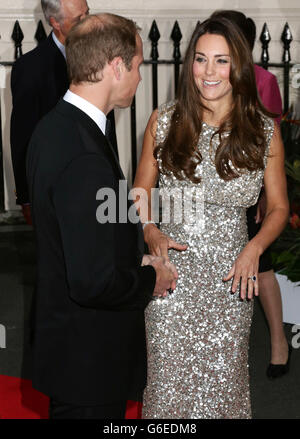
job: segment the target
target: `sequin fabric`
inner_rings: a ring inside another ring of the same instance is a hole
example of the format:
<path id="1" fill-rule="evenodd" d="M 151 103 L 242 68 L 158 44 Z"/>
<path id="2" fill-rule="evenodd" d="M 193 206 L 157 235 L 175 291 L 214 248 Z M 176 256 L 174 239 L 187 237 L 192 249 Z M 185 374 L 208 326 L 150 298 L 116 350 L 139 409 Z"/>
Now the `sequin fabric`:
<path id="1" fill-rule="evenodd" d="M 204 158 L 196 170 L 202 179 L 200 185 L 203 195 L 203 219 L 192 224 L 186 216 L 181 223 L 161 224 L 161 230 L 177 242 L 189 244 L 185 252 L 170 251 L 170 259 L 177 267 L 179 275 L 176 289 L 172 295 L 151 301 L 145 311 L 148 360 L 148 373 L 147 384 L 144 394 L 143 418 L 178 419 L 223 418 L 251 418 L 248 363 L 248 346 L 253 307 L 253 302 L 240 300 L 238 293 L 231 294 L 231 282 L 223 283 L 222 278 L 230 271 L 235 259 L 247 242 L 246 208 L 256 203 L 261 188 L 264 171 L 244 172 L 237 178 L 226 182 L 217 175 L 213 159 L 218 140 L 216 135 L 210 148 L 210 139 L 216 129 L 204 123 L 198 145 Z M 167 176 L 160 172 L 160 186 L 162 202 L 175 187 L 190 193 L 196 190 L 195 184 L 188 180 L 179 181 L 173 175 Z M 157 139 L 158 145 L 165 139 L 174 108 L 174 101 L 160 107 L 158 112 Z M 265 118 L 265 131 L 269 145 L 273 132 L 273 120 Z M 175 205 L 170 203 L 171 219 Z M 161 171 L 159 154 L 158 163 Z"/>

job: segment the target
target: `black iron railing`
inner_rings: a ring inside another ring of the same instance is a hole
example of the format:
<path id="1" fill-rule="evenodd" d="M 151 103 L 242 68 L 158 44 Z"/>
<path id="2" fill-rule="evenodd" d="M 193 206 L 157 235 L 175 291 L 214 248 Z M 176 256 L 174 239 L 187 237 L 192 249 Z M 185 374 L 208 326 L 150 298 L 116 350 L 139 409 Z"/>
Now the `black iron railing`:
<path id="1" fill-rule="evenodd" d="M 158 49 L 159 45 L 160 33 L 155 20 L 154 19 L 149 34 L 149 39 L 151 42 L 151 52 L 150 59 L 145 60 L 144 64 L 152 66 L 152 106 L 154 110 L 158 105 L 158 65 L 169 65 L 174 67 L 174 96 L 176 92 L 178 82 L 181 60 L 180 44 L 182 35 L 179 24 L 175 21 L 170 37 L 174 46 L 172 59 L 160 59 Z M 289 106 L 289 95 L 290 69 L 296 63 L 291 63 L 290 49 L 290 45 L 293 39 L 288 23 L 286 23 L 283 30 L 281 39 L 283 44 L 283 54 L 281 63 L 275 63 L 269 62 L 269 58 L 268 49 L 271 38 L 266 22 L 261 32 L 260 39 L 262 46 L 261 62 L 257 63 L 267 70 L 270 67 L 282 68 L 284 81 L 283 91 L 284 113 L 288 112 Z M 131 108 L 131 150 L 132 172 L 132 179 L 134 179 L 137 165 L 137 138 L 136 115 L 136 102 L 134 98 Z M 23 33 L 18 21 L 16 21 L 12 35 L 15 47 L 15 59 L 19 58 L 22 54 L 22 49 Z M 2 141 L 2 136 L 0 136 L 0 152 L 1 156 L 0 161 L 0 210 L 4 209 L 3 184 Z M 38 44 L 42 42 L 46 37 L 46 32 L 40 19 L 34 36 Z M 1 65 L 12 66 L 14 62 L 1 62 Z"/>
<path id="2" fill-rule="evenodd" d="M 283 110 L 285 114 L 289 108 L 289 73 L 290 69 L 294 64 L 290 63 L 291 59 L 290 52 L 290 45 L 293 39 L 288 23 L 285 24 L 282 34 L 281 39 L 283 43 L 284 49 L 282 59 L 282 63 L 270 63 L 269 60 L 268 48 L 271 40 L 271 37 L 266 23 L 265 22 L 260 36 L 260 40 L 262 44 L 262 48 L 261 63 L 259 63 L 263 68 L 267 69 L 270 67 L 278 67 L 284 69 L 284 86 L 283 101 L 284 103 Z"/>

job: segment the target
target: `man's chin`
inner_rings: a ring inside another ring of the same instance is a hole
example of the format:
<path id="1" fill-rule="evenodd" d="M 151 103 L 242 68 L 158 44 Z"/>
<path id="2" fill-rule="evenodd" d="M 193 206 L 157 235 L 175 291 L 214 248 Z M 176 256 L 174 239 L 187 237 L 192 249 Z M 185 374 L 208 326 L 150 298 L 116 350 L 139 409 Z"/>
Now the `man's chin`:
<path id="1" fill-rule="evenodd" d="M 114 108 L 118 109 L 122 109 L 130 107 L 132 103 L 133 99 L 133 96 L 131 99 L 125 102 L 119 103 L 114 106 Z"/>

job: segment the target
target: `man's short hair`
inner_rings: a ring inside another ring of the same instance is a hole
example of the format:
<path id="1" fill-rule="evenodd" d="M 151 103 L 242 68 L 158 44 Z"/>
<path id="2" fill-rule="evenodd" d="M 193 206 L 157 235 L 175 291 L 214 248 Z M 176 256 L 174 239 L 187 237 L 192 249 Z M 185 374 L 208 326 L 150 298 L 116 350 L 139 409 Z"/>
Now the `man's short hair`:
<path id="1" fill-rule="evenodd" d="M 41 0 L 41 4 L 42 8 L 46 21 L 50 24 L 50 17 L 56 18 L 54 19 L 59 22 L 62 20 L 63 16 L 61 9 L 61 0 Z"/>
<path id="2" fill-rule="evenodd" d="M 66 54 L 68 70 L 70 82 L 77 84 L 83 82 L 99 82 L 102 78 L 101 74 L 106 64 L 110 62 L 116 57 L 121 57 L 127 69 L 130 70 L 132 59 L 136 53 L 136 36 L 139 30 L 138 26 L 131 20 L 124 17 L 112 14 L 100 14 L 96 15 L 90 15 L 72 28 L 66 40 Z"/>

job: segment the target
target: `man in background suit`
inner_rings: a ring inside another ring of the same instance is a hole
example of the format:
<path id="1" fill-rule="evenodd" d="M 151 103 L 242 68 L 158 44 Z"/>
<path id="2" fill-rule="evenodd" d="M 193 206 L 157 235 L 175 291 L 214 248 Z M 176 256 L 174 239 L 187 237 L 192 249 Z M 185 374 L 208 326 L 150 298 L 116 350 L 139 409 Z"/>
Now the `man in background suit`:
<path id="1" fill-rule="evenodd" d="M 69 83 L 65 58 L 65 40 L 71 28 L 89 13 L 89 9 L 86 0 L 42 0 L 41 3 L 45 18 L 53 30 L 46 40 L 37 47 L 24 55 L 16 61 L 12 69 L 11 84 L 13 107 L 11 118 L 11 150 L 16 189 L 17 203 L 21 205 L 24 216 L 27 222 L 31 225 L 31 219 L 28 189 L 26 178 L 26 155 L 28 144 L 35 127 L 39 120 L 53 108 L 68 89 Z M 116 152 L 117 144 L 114 125 L 114 117 L 113 112 L 110 116 L 112 127 L 112 142 Z"/>
<path id="2" fill-rule="evenodd" d="M 121 205 L 125 206 L 126 213 L 136 208 L 129 199 L 126 183 L 119 190 L 119 183 L 124 177 L 113 149 L 105 134 L 107 121 L 106 116 L 114 107 L 124 108 L 130 106 L 140 79 L 139 67 L 143 60 L 142 42 L 136 25 L 131 20 L 111 14 L 101 14 L 87 17 L 74 27 L 67 38 L 66 49 L 71 85 L 64 97 L 39 123 L 31 139 L 27 157 L 27 171 L 34 224 L 37 240 L 38 265 L 35 326 L 33 349 L 33 387 L 50 396 L 50 419 L 124 418 L 126 402 L 132 391 L 141 393 L 146 383 L 144 309 L 153 296 L 166 296 L 169 289 L 175 288 L 177 274 L 174 266 L 162 258 L 142 255 L 144 244 L 142 227 L 136 212 L 136 221 L 120 220 Z"/>

